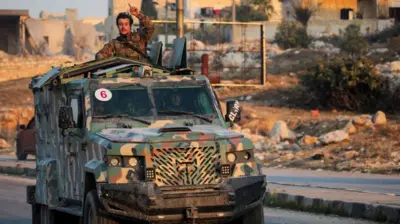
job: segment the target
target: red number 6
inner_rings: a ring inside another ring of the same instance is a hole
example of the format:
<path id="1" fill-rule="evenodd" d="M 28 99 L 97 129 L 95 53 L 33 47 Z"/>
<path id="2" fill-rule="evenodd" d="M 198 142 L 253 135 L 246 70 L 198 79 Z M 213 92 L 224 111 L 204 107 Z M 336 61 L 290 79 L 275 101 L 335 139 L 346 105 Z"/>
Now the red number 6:
<path id="1" fill-rule="evenodd" d="M 107 96 L 106 91 L 101 91 L 100 94 L 102 98 L 107 98 Z"/>

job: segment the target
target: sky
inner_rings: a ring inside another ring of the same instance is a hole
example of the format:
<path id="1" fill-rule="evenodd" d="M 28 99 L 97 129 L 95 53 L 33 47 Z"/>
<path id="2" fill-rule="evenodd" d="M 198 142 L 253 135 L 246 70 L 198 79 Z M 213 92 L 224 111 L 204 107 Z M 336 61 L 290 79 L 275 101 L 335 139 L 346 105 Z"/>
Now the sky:
<path id="1" fill-rule="evenodd" d="M 79 18 L 92 17 L 107 17 L 108 0 L 0 0 L 0 9 L 18 9 L 29 10 L 30 17 L 38 17 L 41 10 L 48 12 L 57 13 L 64 13 L 66 8 L 77 8 Z"/>

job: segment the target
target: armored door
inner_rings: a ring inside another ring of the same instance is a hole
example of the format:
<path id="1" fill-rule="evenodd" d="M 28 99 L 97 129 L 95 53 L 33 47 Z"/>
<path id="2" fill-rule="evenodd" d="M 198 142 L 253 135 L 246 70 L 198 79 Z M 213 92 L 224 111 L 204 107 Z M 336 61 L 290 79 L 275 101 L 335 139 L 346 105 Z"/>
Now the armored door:
<path id="1" fill-rule="evenodd" d="M 68 96 L 68 104 L 72 109 L 74 125 L 74 128 L 68 129 L 68 133 L 64 133 L 65 137 L 64 146 L 64 152 L 66 164 L 64 171 L 64 187 L 69 199 L 80 200 L 82 195 L 82 170 L 80 167 L 80 162 L 79 153 L 82 149 L 82 142 L 84 138 L 85 140 L 84 133 L 85 135 L 84 129 L 83 96 L 79 90 L 78 92 L 74 92 Z"/>

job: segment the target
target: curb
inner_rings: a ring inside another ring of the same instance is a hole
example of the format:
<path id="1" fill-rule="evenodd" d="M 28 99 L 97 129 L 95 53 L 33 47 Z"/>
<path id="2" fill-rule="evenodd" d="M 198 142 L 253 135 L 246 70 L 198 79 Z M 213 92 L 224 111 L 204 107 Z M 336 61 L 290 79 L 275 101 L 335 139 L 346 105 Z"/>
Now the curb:
<path id="1" fill-rule="evenodd" d="M 0 173 L 3 174 L 14 175 L 21 176 L 32 177 L 36 177 L 36 169 L 28 168 L 19 167 L 5 166 L 0 166 Z"/>
<path id="2" fill-rule="evenodd" d="M 400 207 L 389 206 L 385 205 L 378 205 L 344 201 L 334 200 L 335 201 L 318 198 L 311 198 L 300 195 L 292 195 L 285 193 L 274 193 L 268 192 L 265 201 L 265 206 L 270 207 L 277 207 L 301 211 L 316 213 L 338 215 L 338 216 L 355 218 L 381 222 L 394 223 L 400 223 Z"/>

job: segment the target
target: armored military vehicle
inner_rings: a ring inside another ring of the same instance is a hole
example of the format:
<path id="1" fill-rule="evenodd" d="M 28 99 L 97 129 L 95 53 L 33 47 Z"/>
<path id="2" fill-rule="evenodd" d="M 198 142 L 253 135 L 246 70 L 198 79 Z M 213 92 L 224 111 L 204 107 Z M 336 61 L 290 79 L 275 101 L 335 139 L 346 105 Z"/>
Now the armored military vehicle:
<path id="1" fill-rule="evenodd" d="M 186 39 L 180 38 L 174 41 L 173 52 L 168 66 L 162 66 L 161 43 L 152 45 L 148 62 L 141 62 L 117 56 L 99 61 L 92 61 L 67 67 L 55 67 L 41 77 L 33 78 L 30 87 L 34 94 L 35 113 L 37 178 L 35 186 L 27 186 L 27 201 L 32 207 L 32 223 L 76 223 L 98 223 L 242 223 L 257 224 L 264 223 L 262 202 L 265 196 L 267 182 L 260 165 L 254 158 L 252 141 L 228 128 L 240 119 L 240 107 L 237 101 L 227 101 L 226 116 L 222 115 L 221 106 L 207 77 L 186 68 Z"/>

